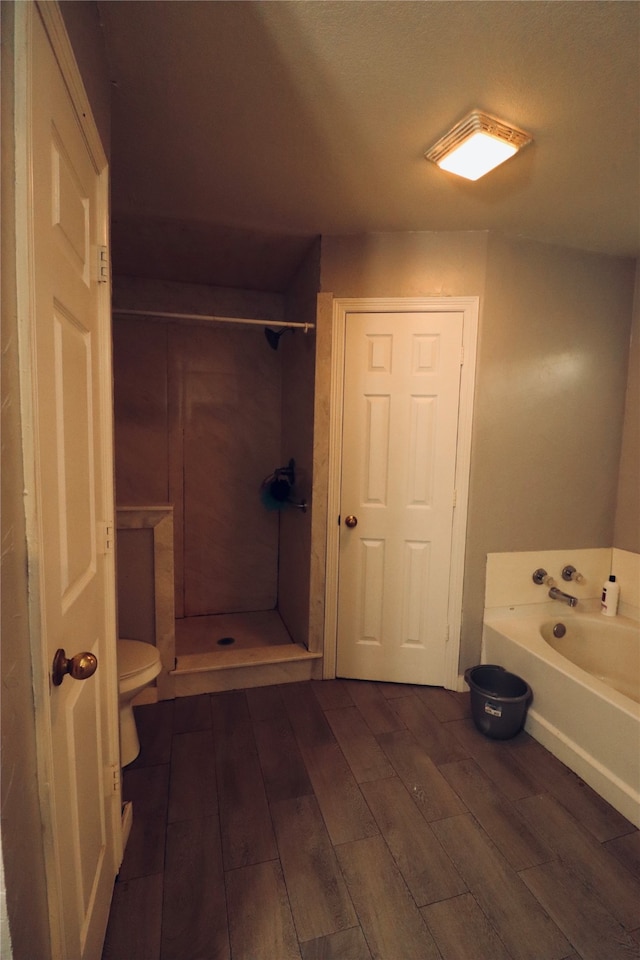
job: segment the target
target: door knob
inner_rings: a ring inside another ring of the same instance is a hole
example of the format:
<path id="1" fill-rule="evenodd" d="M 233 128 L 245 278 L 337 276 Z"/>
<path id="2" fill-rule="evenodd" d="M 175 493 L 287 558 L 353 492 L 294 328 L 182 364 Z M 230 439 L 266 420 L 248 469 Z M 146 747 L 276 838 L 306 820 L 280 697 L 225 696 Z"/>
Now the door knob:
<path id="1" fill-rule="evenodd" d="M 358 520 L 356 516 L 352 515 L 348 515 L 345 519 L 345 523 L 348 528 L 353 528 L 357 526 Z"/>
<path id="2" fill-rule="evenodd" d="M 62 682 L 66 674 L 68 674 L 75 679 L 82 680 L 89 678 L 95 673 L 98 665 L 97 657 L 93 654 L 89 652 L 85 652 L 79 653 L 72 657 L 67 659 L 64 648 L 61 648 L 56 651 L 53 662 L 52 669 L 52 681 L 55 686 L 59 686 Z"/>

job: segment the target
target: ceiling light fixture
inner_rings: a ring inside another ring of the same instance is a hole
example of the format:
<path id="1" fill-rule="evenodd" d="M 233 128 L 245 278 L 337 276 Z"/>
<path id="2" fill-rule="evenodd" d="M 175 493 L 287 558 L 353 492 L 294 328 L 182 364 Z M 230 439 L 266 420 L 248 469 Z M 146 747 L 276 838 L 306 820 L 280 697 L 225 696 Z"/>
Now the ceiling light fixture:
<path id="1" fill-rule="evenodd" d="M 481 111 L 474 111 L 455 126 L 425 153 L 425 157 L 443 169 L 470 180 L 475 181 L 511 157 L 520 149 L 532 141 L 531 135 Z"/>

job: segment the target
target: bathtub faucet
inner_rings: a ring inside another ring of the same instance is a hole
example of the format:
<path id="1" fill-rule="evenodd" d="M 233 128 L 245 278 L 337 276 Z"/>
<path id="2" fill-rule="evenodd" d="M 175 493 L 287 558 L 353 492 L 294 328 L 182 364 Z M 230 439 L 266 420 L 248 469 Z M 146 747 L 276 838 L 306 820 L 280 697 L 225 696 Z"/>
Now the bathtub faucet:
<path id="1" fill-rule="evenodd" d="M 578 602 L 577 598 L 564 592 L 554 585 L 550 589 L 548 594 L 551 599 L 560 600 L 567 603 L 571 607 L 575 607 Z"/>

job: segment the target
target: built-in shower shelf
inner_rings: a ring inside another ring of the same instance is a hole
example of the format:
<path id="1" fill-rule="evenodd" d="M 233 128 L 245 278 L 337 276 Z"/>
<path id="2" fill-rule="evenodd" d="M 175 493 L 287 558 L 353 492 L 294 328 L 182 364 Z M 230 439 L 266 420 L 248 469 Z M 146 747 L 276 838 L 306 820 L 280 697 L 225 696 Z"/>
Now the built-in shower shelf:
<path id="1" fill-rule="evenodd" d="M 320 652 L 311 652 L 301 645 L 292 643 L 243 649 L 223 649 L 209 653 L 178 655 L 176 667 L 171 673 L 174 679 L 176 697 L 212 692 L 321 678 L 322 669 Z"/>

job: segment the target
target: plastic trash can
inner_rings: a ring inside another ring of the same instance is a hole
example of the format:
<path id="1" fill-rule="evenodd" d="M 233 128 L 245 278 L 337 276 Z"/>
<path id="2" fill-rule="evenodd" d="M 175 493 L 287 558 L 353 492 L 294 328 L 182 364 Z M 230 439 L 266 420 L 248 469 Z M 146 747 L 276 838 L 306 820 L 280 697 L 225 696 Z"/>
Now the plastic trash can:
<path id="1" fill-rule="evenodd" d="M 505 670 L 501 665 L 482 665 L 469 668 L 465 671 L 464 678 L 470 688 L 472 716 L 477 729 L 491 739 L 508 739 L 514 737 L 521 729 L 525 721 L 527 708 L 532 698 L 531 688 L 522 678 Z"/>

